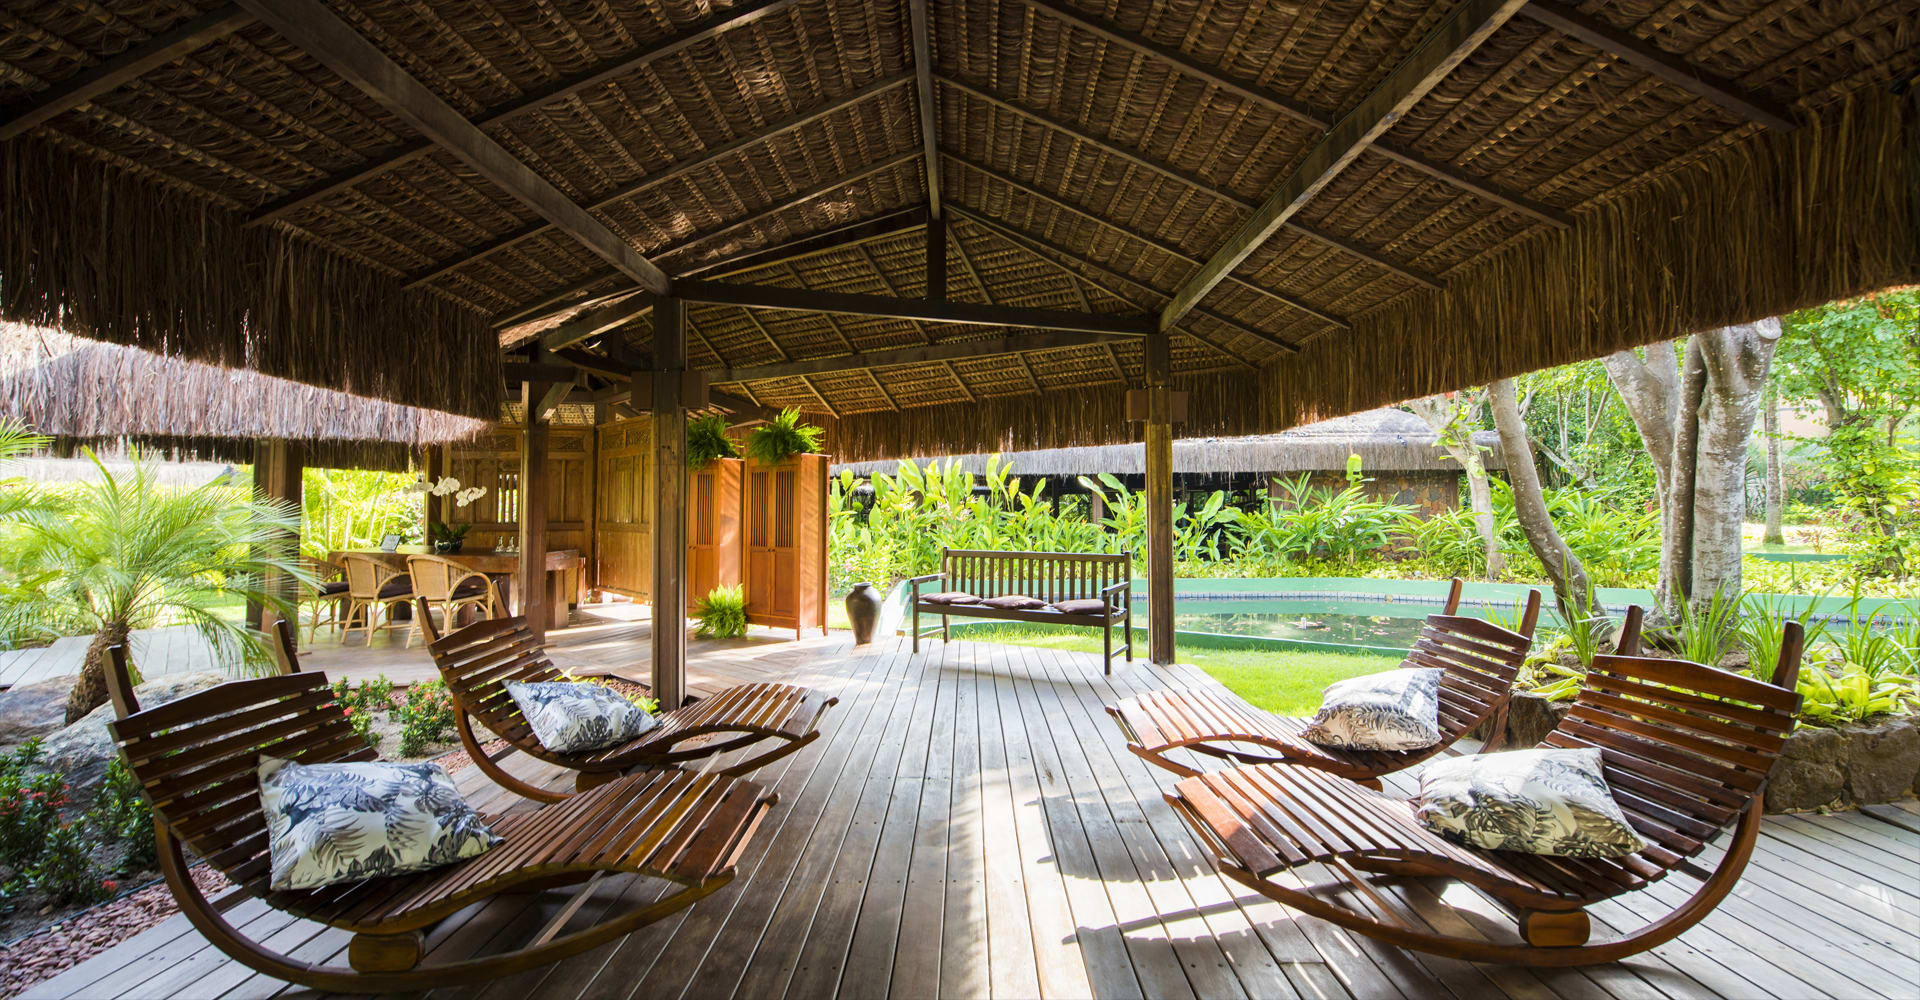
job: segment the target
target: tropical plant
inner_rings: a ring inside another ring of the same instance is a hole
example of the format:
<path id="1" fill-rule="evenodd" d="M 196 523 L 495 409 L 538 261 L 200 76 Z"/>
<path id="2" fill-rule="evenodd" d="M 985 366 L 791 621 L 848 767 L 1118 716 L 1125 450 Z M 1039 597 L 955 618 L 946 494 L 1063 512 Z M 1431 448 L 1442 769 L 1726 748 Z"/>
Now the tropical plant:
<path id="1" fill-rule="evenodd" d="M 1736 629 L 1741 607 L 1741 597 L 1716 590 L 1704 605 L 1687 604 L 1680 607 L 1676 638 L 1681 658 L 1713 667 L 1734 647 L 1739 636 Z"/>
<path id="2" fill-rule="evenodd" d="M 401 728 L 397 750 L 400 756 L 408 758 L 421 756 L 435 743 L 445 740 L 451 735 L 454 723 L 453 705 L 444 683 L 438 679 L 409 685 L 405 690 L 398 704 L 392 708 L 394 718 Z"/>
<path id="3" fill-rule="evenodd" d="M 417 538 L 422 515 L 415 484 L 411 489 L 406 474 L 363 470 L 308 469 L 303 473 L 303 505 L 300 538 L 304 554 L 323 559 L 332 551 L 375 547 L 386 535 L 397 535 L 405 539 Z"/>
<path id="4" fill-rule="evenodd" d="M 794 455 L 814 452 L 819 449 L 824 432 L 820 427 L 800 423 L 800 410 L 796 407 L 790 407 L 783 410 L 772 420 L 755 427 L 748 435 L 746 442 L 746 455 L 763 464 L 776 464 Z"/>
<path id="5" fill-rule="evenodd" d="M 100 479 L 76 485 L 55 509 L 22 513 L 20 564 L 50 581 L 27 600 L 0 609 L 0 616 L 42 621 L 58 613 L 82 620 L 94 635 L 68 706 L 69 724 L 106 701 L 106 654 L 111 645 L 124 645 L 133 629 L 161 623 L 181 623 L 197 631 L 221 658 L 250 669 L 269 670 L 276 665 L 268 638 L 232 615 L 235 605 L 252 602 L 290 619 L 295 611 L 284 589 L 266 585 L 268 575 L 280 575 L 311 586 L 314 578 L 299 563 L 291 541 L 299 525 L 298 510 L 283 502 L 256 498 L 225 476 L 192 489 L 167 489 L 155 482 L 150 466 L 136 458 L 132 471 L 115 475 L 90 452 Z"/>
<path id="6" fill-rule="evenodd" d="M 739 450 L 727 433 L 727 424 L 725 418 L 718 414 L 710 414 L 688 421 L 686 428 L 686 450 L 688 469 L 698 471 L 718 459 L 738 457 Z"/>
<path id="7" fill-rule="evenodd" d="M 152 824 L 151 810 L 142 785 L 117 755 L 109 764 L 93 809 L 88 812 L 88 820 L 104 839 L 121 843 L 124 847 L 123 870 L 136 871 L 151 867 L 157 859 L 157 845 Z"/>
<path id="8" fill-rule="evenodd" d="M 737 586 L 715 588 L 697 601 L 695 613 L 699 623 L 694 634 L 706 638 L 731 638 L 744 635 L 747 627 L 744 588 Z"/>
<path id="9" fill-rule="evenodd" d="M 1797 617 L 1792 611 L 1793 599 L 1781 595 L 1749 593 L 1742 598 L 1739 618 L 1736 627 L 1739 645 L 1747 652 L 1750 672 L 1757 678 L 1770 681 L 1772 672 L 1779 660 L 1787 623 L 1798 622 L 1803 630 L 1804 648 L 1810 649 L 1816 646 L 1825 635 L 1829 622 L 1815 611 L 1824 594 L 1808 599 Z"/>
<path id="10" fill-rule="evenodd" d="M 1899 711 L 1916 703 L 1910 679 L 1875 678 L 1865 670 L 1846 664 L 1830 664 L 1816 661 L 1801 671 L 1798 689 L 1803 699 L 1801 714 L 1804 719 L 1818 725 L 1838 725 L 1862 721 L 1872 716 Z"/>

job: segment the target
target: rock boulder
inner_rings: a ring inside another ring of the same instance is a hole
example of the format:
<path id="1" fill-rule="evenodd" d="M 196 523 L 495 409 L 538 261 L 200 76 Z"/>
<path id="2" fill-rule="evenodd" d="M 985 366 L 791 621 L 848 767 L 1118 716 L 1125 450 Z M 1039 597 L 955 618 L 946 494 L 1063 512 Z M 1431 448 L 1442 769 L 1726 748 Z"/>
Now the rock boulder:
<path id="1" fill-rule="evenodd" d="M 90 808 L 104 778 L 108 765 L 117 753 L 106 725 L 115 717 L 111 703 L 97 708 L 79 721 L 44 738 L 41 766 L 46 770 L 60 773 L 68 783 L 70 799 L 78 810 Z M 207 671 L 165 676 L 136 686 L 135 693 L 142 708 L 149 708 L 233 679 L 222 673 Z"/>
<path id="2" fill-rule="evenodd" d="M 0 693 L 0 747 L 9 747 L 35 737 L 44 737 L 64 727 L 66 703 L 78 675 L 69 674 L 14 686 Z"/>

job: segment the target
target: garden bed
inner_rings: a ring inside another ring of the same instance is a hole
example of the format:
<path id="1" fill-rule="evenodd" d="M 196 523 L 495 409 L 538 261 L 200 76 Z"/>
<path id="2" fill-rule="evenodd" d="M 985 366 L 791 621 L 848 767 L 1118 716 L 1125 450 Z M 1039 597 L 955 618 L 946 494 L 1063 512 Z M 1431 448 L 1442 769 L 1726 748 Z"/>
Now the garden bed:
<path id="1" fill-rule="evenodd" d="M 1834 727 L 1802 725 L 1789 736 L 1765 796 L 1768 813 L 1850 808 L 1893 801 L 1920 794 L 1920 716 L 1882 716 L 1855 724 Z M 1506 730 L 1508 749 L 1533 747 L 1551 731 L 1572 704 L 1569 700 L 1554 702 L 1520 691 L 1510 701 Z M 1484 727 L 1473 735 L 1484 737 Z"/>

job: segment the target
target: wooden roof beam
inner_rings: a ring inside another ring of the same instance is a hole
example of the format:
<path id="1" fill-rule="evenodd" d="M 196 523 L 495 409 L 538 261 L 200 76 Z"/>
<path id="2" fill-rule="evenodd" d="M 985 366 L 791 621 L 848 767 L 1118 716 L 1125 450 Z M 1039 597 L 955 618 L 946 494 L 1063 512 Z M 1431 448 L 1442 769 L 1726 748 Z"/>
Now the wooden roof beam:
<path id="1" fill-rule="evenodd" d="M 927 0 L 908 0 L 913 62 L 916 84 L 916 100 L 928 199 L 929 217 L 935 221 L 944 218 L 939 169 L 937 125 L 931 46 L 931 30 Z"/>
<path id="2" fill-rule="evenodd" d="M 902 75 L 877 81 L 842 97 L 716 146 L 696 156 L 674 164 L 594 200 L 585 207 L 590 211 L 602 210 L 715 163 L 740 151 L 790 133 L 880 94 L 888 93 L 910 81 L 913 77 Z M 444 276 L 454 270 L 552 230 L 552 223 L 543 222 L 528 226 L 434 266 L 409 278 L 405 287 L 413 288 Z"/>
<path id="3" fill-rule="evenodd" d="M 174 62 L 254 21 L 252 16 L 236 5 L 226 5 L 191 19 L 30 96 L 27 100 L 0 110 L 0 141 L 7 141 L 114 90 L 155 69 Z"/>
<path id="4" fill-rule="evenodd" d="M 1378 138 L 1521 9 L 1528 0 L 1466 0 L 1450 12 L 1360 103 L 1334 126 L 1266 200 L 1173 295 L 1159 317 L 1160 330 L 1170 330 L 1294 214 L 1301 210 Z"/>
<path id="5" fill-rule="evenodd" d="M 1244 211 L 1253 211 L 1255 203 L 1145 155 L 1063 121 L 1004 99 L 984 89 L 951 77 L 940 77 L 942 82 L 985 102 L 1099 149 L 1136 166 L 1202 192 Z M 1420 269 L 1401 264 L 1359 243 L 1290 219 L 1285 225 L 1303 236 L 1429 288 L 1444 290 L 1444 281 Z"/>
<path id="6" fill-rule="evenodd" d="M 786 264 L 807 257 L 855 247 L 923 227 L 927 218 L 925 206 L 912 206 L 869 219 L 828 230 L 688 270 L 683 276 L 694 277 L 715 272 L 734 274 L 762 267 Z"/>
<path id="7" fill-rule="evenodd" d="M 654 304 L 653 296 L 644 294 L 636 294 L 615 303 L 588 311 L 539 334 L 539 344 L 549 351 L 568 346 L 621 327 L 651 309 Z"/>
<path id="8" fill-rule="evenodd" d="M 986 339 L 923 345 L 893 350 L 859 353 L 836 357 L 789 361 L 759 366 L 707 370 L 710 380 L 717 383 L 754 381 L 777 378 L 801 377 L 832 372 L 950 361 L 959 359 L 1100 345 L 1139 338 L 1094 333 L 1050 331 L 1040 333 L 1002 336 Z"/>
<path id="9" fill-rule="evenodd" d="M 1168 293 L 1135 278 L 1087 259 L 1065 248 L 985 216 L 960 203 L 949 203 L 953 213 L 1023 248 L 1073 278 L 1085 281 L 1123 301 L 1129 301 L 1126 296 L 1118 294 L 1106 282 L 1131 286 L 1160 300 L 1168 299 Z M 1202 307 L 1193 312 L 1289 353 L 1299 353 L 1299 346 L 1218 312 Z M 1257 367 L 1234 352 L 1189 328 L 1187 332 L 1248 367 Z M 1093 270 L 1103 278 L 1104 282 L 1094 282 L 1056 257 L 1062 258 Z"/>
<path id="10" fill-rule="evenodd" d="M 764 285 L 736 284 L 681 278 L 673 283 L 672 295 L 687 302 L 736 306 L 746 308 L 860 315 L 929 322 L 1037 329 L 1143 337 L 1151 331 L 1153 320 L 1150 316 L 1086 313 L 962 302 L 901 298 Z"/>
<path id="11" fill-rule="evenodd" d="M 1194 267 L 1200 266 L 1200 259 L 1158 239 L 1098 215 L 1087 209 L 995 169 L 959 155 L 951 150 L 943 150 L 942 155 L 1009 187 L 1141 243 Z M 1345 319 L 1323 311 L 1303 301 L 1235 277 L 1230 277 L 1231 281 L 1256 294 L 1288 306 L 1329 325 L 1342 329 L 1350 329 L 1350 323 Z"/>
<path id="12" fill-rule="evenodd" d="M 1747 119 L 1780 131 L 1792 131 L 1798 124 L 1791 109 L 1759 94 L 1755 94 L 1735 83 L 1692 64 L 1594 16 L 1553 0 L 1534 0 L 1521 10 L 1521 15 L 1559 33 L 1616 56 L 1624 62 Z"/>
<path id="13" fill-rule="evenodd" d="M 514 156 L 334 14 L 319 0 L 239 0 L 240 4 L 273 29 L 379 103 L 431 141 L 450 152 L 513 197 L 526 205 L 651 292 L 665 293 L 669 280 L 662 270 L 543 177 Z"/>
<path id="14" fill-rule="evenodd" d="M 1332 127 L 1331 115 L 1276 94 L 1255 83 L 1238 79 L 1179 51 L 1131 33 L 1055 0 L 1024 0 L 1029 4 L 1125 49 L 1172 66 L 1285 117 L 1324 130 Z M 1470 175 L 1449 164 L 1433 161 L 1409 150 L 1386 143 L 1373 143 L 1373 150 L 1401 164 L 1464 191 L 1558 228 L 1569 228 L 1572 218 L 1557 208 L 1504 189 L 1491 182 Z"/>
<path id="15" fill-rule="evenodd" d="M 600 86 L 663 58 L 790 6 L 798 0 L 758 0 L 704 20 L 659 43 L 614 62 L 584 72 L 531 93 L 510 104 L 492 109 L 471 123 L 483 129 L 508 122 L 560 99 Z M 252 224 L 269 222 L 295 210 L 376 177 L 428 153 L 435 147 L 433 142 L 417 142 L 388 153 L 375 160 L 324 179 L 312 185 L 261 206 L 248 220 Z"/>

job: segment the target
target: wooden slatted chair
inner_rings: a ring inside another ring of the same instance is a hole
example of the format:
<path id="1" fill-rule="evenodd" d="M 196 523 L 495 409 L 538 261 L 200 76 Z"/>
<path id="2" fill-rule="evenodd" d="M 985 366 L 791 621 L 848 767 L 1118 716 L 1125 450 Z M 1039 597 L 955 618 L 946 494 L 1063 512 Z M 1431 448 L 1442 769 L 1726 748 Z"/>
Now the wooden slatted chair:
<path id="1" fill-rule="evenodd" d="M 1600 749 L 1614 800 L 1649 846 L 1614 860 L 1555 857 L 1463 847 L 1427 830 L 1415 817 L 1412 804 L 1313 769 L 1268 765 L 1228 769 L 1182 780 L 1166 799 L 1211 849 L 1225 875 L 1287 905 L 1400 947 L 1472 960 L 1522 965 L 1566 966 L 1615 961 L 1669 941 L 1699 921 L 1730 892 L 1752 853 L 1761 825 L 1765 787 L 1802 699 L 1795 693 L 1803 641 L 1800 625 L 1789 622 L 1771 683 L 1684 661 L 1613 655 L 1598 655 L 1569 713 L 1540 746 Z M 1402 917 L 1388 892 L 1372 877 L 1447 877 L 1473 886 L 1514 913 L 1521 940 L 1510 942 L 1455 936 Z M 1611 941 L 1591 942 L 1586 906 L 1669 879 L 1693 884 L 1689 898 L 1650 923 Z M 1276 874 L 1317 864 L 1335 875 L 1332 885 L 1306 885 L 1294 875 L 1284 884 Z M 1717 862 L 1706 868 L 1693 860 L 1730 825 L 1733 835 Z"/>
<path id="2" fill-rule="evenodd" d="M 547 657 L 523 616 L 484 620 L 440 637 L 422 610 L 429 637 L 429 648 L 454 704 L 456 731 L 475 765 L 500 785 L 531 799 L 555 803 L 568 796 L 530 785 L 506 772 L 486 754 L 472 727 L 474 720 L 519 751 L 537 759 L 576 771 L 576 788 L 583 791 L 612 780 L 632 768 L 675 764 L 706 758 L 764 741 L 774 741 L 773 748 L 738 762 L 719 773 L 745 775 L 818 739 L 820 717 L 839 700 L 803 686 L 767 683 L 739 685 L 660 715 L 656 726 L 628 744 L 590 753 L 557 753 L 542 746 L 504 686 L 509 681 L 536 682 L 568 679 Z"/>
<path id="3" fill-rule="evenodd" d="M 1412 766 L 1445 751 L 1485 723 L 1496 746 L 1504 730 L 1507 706 L 1515 678 L 1531 647 L 1541 607 L 1541 593 L 1530 591 L 1518 633 L 1480 619 L 1458 616 L 1464 582 L 1455 578 L 1442 613 L 1428 616 L 1420 636 L 1400 666 L 1445 669 L 1439 696 L 1441 741 L 1433 747 L 1408 751 L 1351 750 L 1318 746 L 1302 737 L 1310 719 L 1277 716 L 1248 706 L 1239 699 L 1200 689 L 1149 692 L 1107 707 L 1127 738 L 1129 751 L 1156 765 L 1185 777 L 1201 772 L 1169 755 L 1180 748 L 1240 763 L 1283 763 L 1305 765 L 1378 788 L 1381 776 Z M 1637 636 L 1639 619 L 1630 614 L 1629 629 Z"/>
<path id="4" fill-rule="evenodd" d="M 190 922 L 221 951 L 254 971 L 329 993 L 414 990 L 487 981 L 580 953 L 676 912 L 731 881 L 735 863 L 776 798 L 754 781 L 669 768 L 635 773 L 557 806 L 483 817 L 505 842 L 474 858 L 430 871 L 296 891 L 271 889 L 268 824 L 260 800 L 257 764 L 262 753 L 309 763 L 373 760 L 376 754 L 353 730 L 321 672 L 298 672 L 230 682 L 143 711 L 135 699 L 122 646 L 112 648 L 109 688 L 118 719 L 110 725 L 121 755 L 152 804 L 162 874 Z M 529 943 L 514 950 L 438 963 L 425 952 L 425 934 L 444 918 L 495 895 L 584 883 L 583 887 Z M 204 859 L 239 888 L 273 908 L 351 932 L 347 966 L 323 966 L 280 952 L 245 936 L 221 916 L 225 908 L 204 896 L 189 873 L 188 851 Z M 611 912 L 577 930 L 566 930 L 599 881 L 619 872 L 670 880 L 682 887 L 649 904 Z"/>

